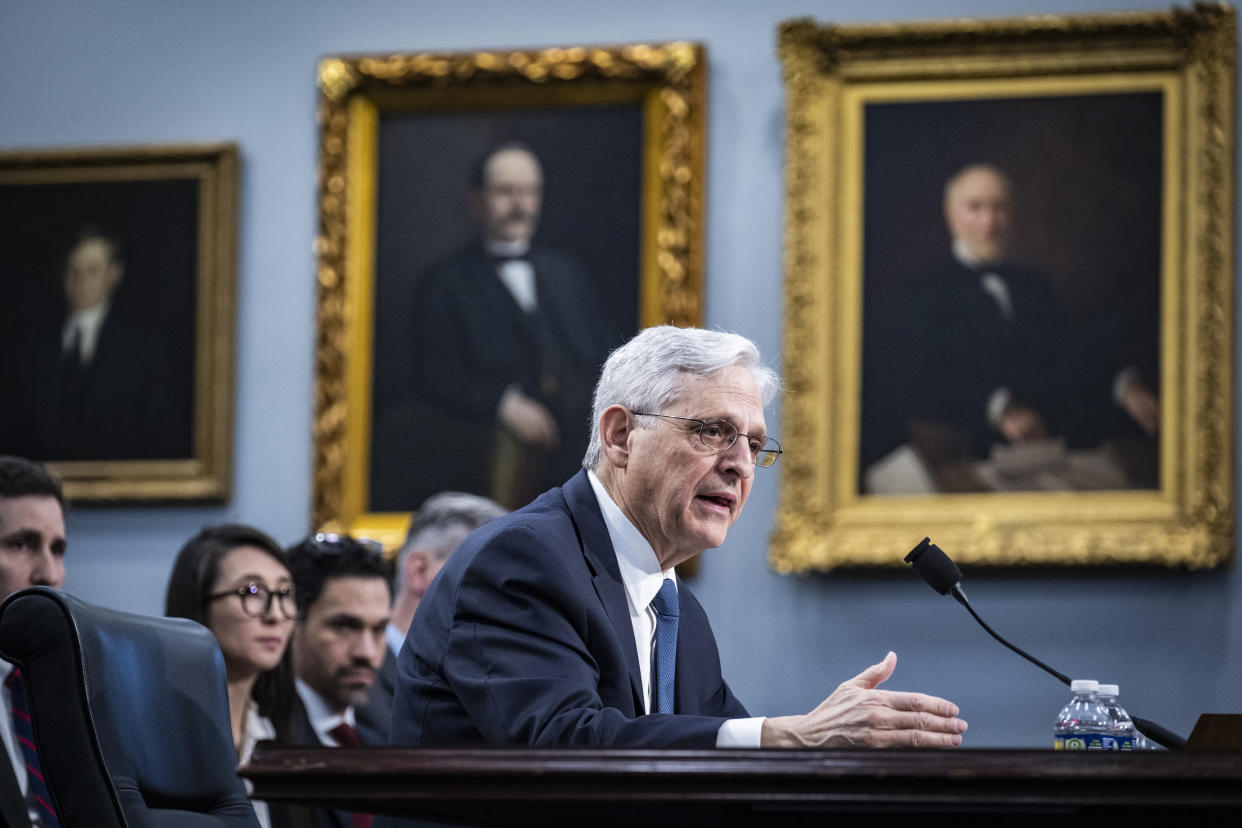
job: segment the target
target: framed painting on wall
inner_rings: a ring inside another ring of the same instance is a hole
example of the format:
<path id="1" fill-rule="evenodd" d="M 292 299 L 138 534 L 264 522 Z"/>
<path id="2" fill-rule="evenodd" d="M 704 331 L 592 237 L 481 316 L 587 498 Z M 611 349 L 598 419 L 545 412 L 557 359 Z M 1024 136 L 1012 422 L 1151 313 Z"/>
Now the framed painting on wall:
<path id="1" fill-rule="evenodd" d="M 1161 13 L 838 27 L 793 20 L 780 30 L 788 107 L 785 361 L 791 391 L 783 430 L 803 450 L 789 456 L 771 558 L 782 571 L 897 562 L 926 533 L 960 561 L 989 564 L 1149 563 L 1208 567 L 1232 556 L 1234 100 L 1235 40 L 1233 10 L 1207 5 Z"/>
<path id="2" fill-rule="evenodd" d="M 8 390 L 0 414 L 0 452 L 45 461 L 63 480 L 67 496 L 74 501 L 218 500 L 230 492 L 234 295 L 239 151 L 233 143 L 143 147 L 10 152 L 0 154 L 0 240 L 8 255 L 0 283 L 0 385 Z"/>

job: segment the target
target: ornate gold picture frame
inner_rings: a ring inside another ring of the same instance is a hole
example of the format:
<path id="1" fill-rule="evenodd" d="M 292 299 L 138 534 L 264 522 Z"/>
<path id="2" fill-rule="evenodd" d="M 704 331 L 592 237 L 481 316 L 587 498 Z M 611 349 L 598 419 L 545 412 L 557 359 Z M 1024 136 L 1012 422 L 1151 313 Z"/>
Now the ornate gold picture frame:
<path id="1" fill-rule="evenodd" d="M 1233 556 L 1233 403 L 1235 14 L 1229 6 L 1205 5 L 1156 13 L 839 26 L 796 20 L 783 23 L 778 40 L 787 100 L 784 366 L 789 389 L 782 428 L 790 444 L 770 561 L 781 573 L 895 563 L 926 534 L 960 562 L 989 565 L 1144 564 L 1209 568 Z"/>
<path id="2" fill-rule="evenodd" d="M 6 152 L 0 155 L 0 233 L 7 259 L 0 281 L 0 387 L 6 388 L 6 401 L 0 407 L 0 451 L 44 461 L 63 479 L 66 496 L 75 501 L 224 500 L 231 490 L 234 312 L 238 196 L 238 147 L 231 143 Z"/>
<path id="3" fill-rule="evenodd" d="M 319 67 L 321 145 L 318 320 L 313 523 L 395 544 L 401 541 L 411 511 L 433 491 L 452 489 L 490 496 L 511 507 L 522 505 L 539 482 L 531 469 L 554 467 L 497 424 L 494 401 L 482 391 L 495 377 L 476 378 L 464 352 L 497 345 L 464 341 L 466 327 L 490 333 L 487 304 L 511 299 L 467 292 L 452 309 L 443 303 L 459 286 L 456 268 L 480 242 L 476 198 L 483 163 L 497 147 L 514 146 L 542 169 L 542 205 L 530 254 L 555 247 L 570 284 L 590 289 L 591 296 L 541 295 L 536 313 L 551 315 L 562 304 L 580 342 L 594 336 L 591 346 L 554 348 L 579 362 L 577 386 L 591 385 L 606 350 L 647 324 L 699 324 L 702 300 L 706 56 L 701 44 L 674 43 L 325 58 Z M 556 463 L 572 464 L 578 435 L 565 434 Z M 495 339 L 503 341 L 502 322 L 496 322 Z"/>

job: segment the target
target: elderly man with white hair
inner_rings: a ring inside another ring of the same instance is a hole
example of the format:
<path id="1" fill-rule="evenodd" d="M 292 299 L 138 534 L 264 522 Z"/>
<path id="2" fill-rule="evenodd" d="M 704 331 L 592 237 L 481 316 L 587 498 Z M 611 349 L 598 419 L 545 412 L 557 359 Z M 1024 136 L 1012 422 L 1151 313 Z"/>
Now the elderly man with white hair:
<path id="1" fill-rule="evenodd" d="M 527 506 L 474 532 L 448 562 L 420 605 L 400 658 L 391 734 L 392 743 L 432 746 L 475 744 L 636 746 L 957 745 L 966 726 L 953 703 L 932 696 L 876 689 L 896 668 L 893 654 L 844 683 L 807 715 L 752 719 L 722 678 L 717 647 L 705 612 L 673 568 L 707 548 L 720 546 L 746 502 L 757 468 L 775 464 L 782 450 L 768 432 L 763 409 L 780 384 L 749 340 L 730 333 L 658 326 L 644 331 L 609 356 L 595 390 L 589 447 L 580 473 Z"/>

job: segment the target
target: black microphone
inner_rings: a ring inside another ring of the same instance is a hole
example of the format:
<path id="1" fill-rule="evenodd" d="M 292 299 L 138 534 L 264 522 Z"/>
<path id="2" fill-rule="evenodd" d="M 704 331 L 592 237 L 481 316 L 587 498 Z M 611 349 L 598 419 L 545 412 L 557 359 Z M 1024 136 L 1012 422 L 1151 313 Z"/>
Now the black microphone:
<path id="1" fill-rule="evenodd" d="M 931 543 L 930 538 L 925 537 L 905 558 L 932 588 L 942 595 L 951 593 L 963 605 L 969 607 L 969 603 L 960 585 L 962 574 L 953 561 L 937 546 Z"/>
<path id="2" fill-rule="evenodd" d="M 905 558 L 927 583 L 940 594 L 950 594 L 963 605 L 977 622 L 994 638 L 1005 646 L 1053 676 L 1067 686 L 1071 684 L 1070 678 L 1059 672 L 1007 641 L 990 628 L 972 608 L 960 583 L 962 575 L 955 563 L 926 536 Z M 1178 750 L 1185 748 L 1185 739 L 1153 722 L 1136 716 L 1131 716 L 1136 729 L 1149 739 L 1169 749 Z"/>

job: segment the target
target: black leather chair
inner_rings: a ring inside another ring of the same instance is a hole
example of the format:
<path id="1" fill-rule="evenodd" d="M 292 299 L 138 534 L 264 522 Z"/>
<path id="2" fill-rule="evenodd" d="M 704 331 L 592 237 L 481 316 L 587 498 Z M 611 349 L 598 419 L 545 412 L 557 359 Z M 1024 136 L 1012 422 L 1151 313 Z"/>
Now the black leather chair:
<path id="1" fill-rule="evenodd" d="M 64 828 L 258 828 L 258 823 L 235 767 L 223 659 L 211 632 L 194 622 L 136 615 L 100 608 L 45 586 L 13 593 L 0 607 L 0 655 L 21 667 L 27 688 L 41 764 Z"/>

